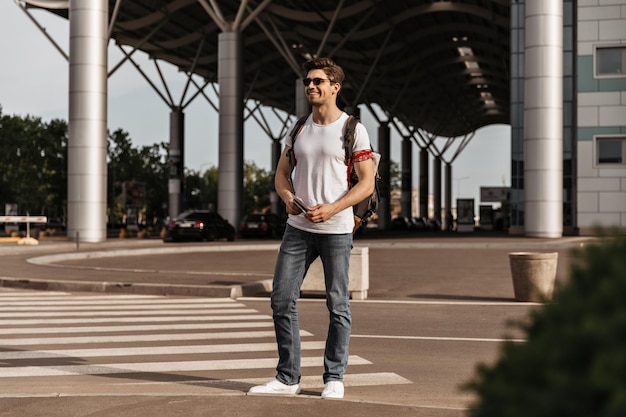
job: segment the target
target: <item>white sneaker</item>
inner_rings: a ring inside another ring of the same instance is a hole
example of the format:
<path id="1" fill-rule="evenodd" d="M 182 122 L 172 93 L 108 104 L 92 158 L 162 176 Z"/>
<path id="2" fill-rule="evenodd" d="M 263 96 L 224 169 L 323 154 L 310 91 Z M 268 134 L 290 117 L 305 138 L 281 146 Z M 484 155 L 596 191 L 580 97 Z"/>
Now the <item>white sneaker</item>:
<path id="1" fill-rule="evenodd" d="M 300 384 L 291 385 L 287 385 L 283 383 L 276 379 L 270 381 L 265 384 L 253 387 L 249 389 L 248 394 L 260 394 L 283 395 L 297 395 L 300 391 Z"/>
<path id="2" fill-rule="evenodd" d="M 336 399 L 340 399 L 344 397 L 344 385 L 342 381 L 330 381 L 325 384 L 325 387 L 321 395 L 322 398 Z"/>

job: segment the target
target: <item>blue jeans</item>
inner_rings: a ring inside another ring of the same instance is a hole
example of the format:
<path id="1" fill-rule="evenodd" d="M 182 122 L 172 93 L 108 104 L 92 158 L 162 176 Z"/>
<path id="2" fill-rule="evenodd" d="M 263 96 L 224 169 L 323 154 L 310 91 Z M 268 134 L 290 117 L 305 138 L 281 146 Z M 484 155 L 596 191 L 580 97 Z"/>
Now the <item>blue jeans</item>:
<path id="1" fill-rule="evenodd" d="M 277 379 L 288 385 L 300 383 L 301 345 L 297 306 L 301 286 L 309 266 L 319 256 L 323 265 L 326 290 L 326 304 L 330 314 L 330 319 L 324 357 L 324 383 L 335 380 L 341 381 L 347 367 L 351 326 L 351 316 L 349 298 L 349 280 L 348 271 L 353 234 L 318 234 L 303 231 L 287 225 L 280 248 L 275 269 L 271 301 L 279 358 L 277 368 Z"/>

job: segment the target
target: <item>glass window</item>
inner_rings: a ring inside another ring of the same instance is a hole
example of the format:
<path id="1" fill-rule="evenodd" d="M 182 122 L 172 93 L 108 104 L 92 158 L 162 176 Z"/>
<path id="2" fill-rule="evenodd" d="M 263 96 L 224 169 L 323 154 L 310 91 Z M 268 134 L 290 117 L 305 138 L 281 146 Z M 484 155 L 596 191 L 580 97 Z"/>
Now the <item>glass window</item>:
<path id="1" fill-rule="evenodd" d="M 595 54 L 595 71 L 597 76 L 622 76 L 626 75 L 626 47 L 618 46 L 613 47 L 596 47 Z"/>
<path id="2" fill-rule="evenodd" d="M 626 164 L 626 137 L 596 137 L 596 160 L 597 164 Z"/>

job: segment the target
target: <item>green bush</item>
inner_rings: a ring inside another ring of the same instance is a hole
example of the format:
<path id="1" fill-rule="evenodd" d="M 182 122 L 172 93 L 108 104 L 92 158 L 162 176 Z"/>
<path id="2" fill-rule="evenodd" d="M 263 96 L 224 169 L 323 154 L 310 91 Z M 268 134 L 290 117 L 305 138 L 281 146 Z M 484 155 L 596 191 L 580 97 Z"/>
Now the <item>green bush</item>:
<path id="1" fill-rule="evenodd" d="M 557 289 L 553 301 L 532 313 L 528 324 L 524 326 L 527 342 L 523 343 L 508 342 L 503 345 L 500 357 L 494 365 L 480 365 L 474 379 L 466 387 L 477 394 L 479 400 L 469 411 L 470 417 L 626 417 L 626 237 L 615 234 L 603 236 L 598 242 L 576 250 L 567 285 Z"/>

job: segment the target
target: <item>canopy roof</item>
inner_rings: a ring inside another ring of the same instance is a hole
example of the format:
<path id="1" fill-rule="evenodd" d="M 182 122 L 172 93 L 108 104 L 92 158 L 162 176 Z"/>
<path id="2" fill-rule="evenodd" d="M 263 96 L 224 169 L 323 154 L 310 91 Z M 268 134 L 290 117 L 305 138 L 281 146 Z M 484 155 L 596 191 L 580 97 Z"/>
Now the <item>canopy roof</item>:
<path id="1" fill-rule="evenodd" d="M 109 10 L 113 24 L 111 36 L 118 44 L 131 46 L 147 53 L 153 58 L 167 61 L 184 71 L 198 74 L 210 82 L 217 82 L 218 34 L 224 31 L 241 31 L 243 35 L 244 89 L 247 98 L 291 113 L 295 112 L 295 80 L 302 76 L 300 64 L 313 56 L 329 56 L 345 69 L 347 76 L 340 97 L 344 106 L 376 103 L 391 117 L 395 117 L 407 126 L 422 129 L 437 136 L 452 137 L 464 135 L 490 124 L 509 123 L 510 5 L 509 0 L 246 0 L 110 0 Z M 60 1 L 33 0 L 27 3 L 41 6 L 68 3 Z M 55 10 L 60 15 L 68 10 Z"/>

